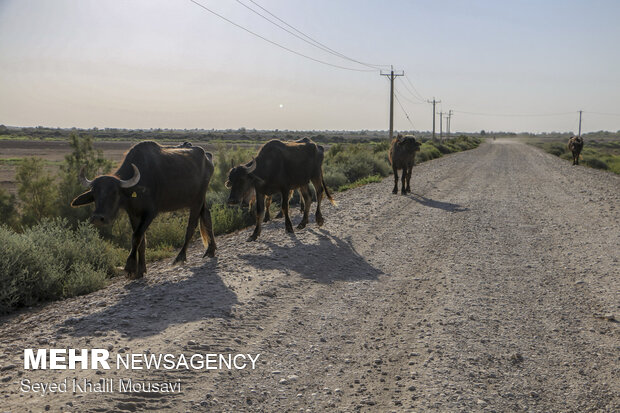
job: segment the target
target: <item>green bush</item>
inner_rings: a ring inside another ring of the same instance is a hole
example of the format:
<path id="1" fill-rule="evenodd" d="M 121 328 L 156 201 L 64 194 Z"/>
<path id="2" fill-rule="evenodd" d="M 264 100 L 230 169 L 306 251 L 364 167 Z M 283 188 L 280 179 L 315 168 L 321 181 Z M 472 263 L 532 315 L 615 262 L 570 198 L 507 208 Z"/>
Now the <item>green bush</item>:
<path id="1" fill-rule="evenodd" d="M 218 235 L 235 231 L 246 227 L 254 223 L 254 219 L 250 212 L 239 207 L 231 207 L 221 204 L 216 204 L 211 209 L 211 214 L 213 225 L 213 230 L 215 235 Z"/>
<path id="2" fill-rule="evenodd" d="M 57 205 L 58 191 L 52 176 L 44 170 L 44 160 L 40 158 L 31 157 L 29 158 L 24 158 L 18 167 L 16 173 L 16 179 L 22 214 L 22 223 L 27 226 L 40 222 L 43 218 L 57 216 Z"/>
<path id="3" fill-rule="evenodd" d="M 586 165 L 592 168 L 607 170 L 609 169 L 607 163 L 600 159 L 596 158 L 585 158 L 583 161 Z"/>
<path id="4" fill-rule="evenodd" d="M 102 239 L 93 227 L 82 223 L 75 231 L 71 229 L 65 220 L 43 220 L 43 221 L 19 234 L 6 227 L 0 227 L 0 243 L 3 247 L 0 251 L 0 313 L 5 313 L 22 306 L 28 306 L 44 301 L 65 298 L 91 292 L 104 286 L 107 279 L 115 274 L 115 267 L 120 264 L 119 251 Z"/>
<path id="5" fill-rule="evenodd" d="M 5 225 L 11 228 L 16 229 L 18 224 L 19 218 L 16 208 L 16 198 L 13 194 L 9 194 L 5 189 L 0 188 L 0 225 Z"/>

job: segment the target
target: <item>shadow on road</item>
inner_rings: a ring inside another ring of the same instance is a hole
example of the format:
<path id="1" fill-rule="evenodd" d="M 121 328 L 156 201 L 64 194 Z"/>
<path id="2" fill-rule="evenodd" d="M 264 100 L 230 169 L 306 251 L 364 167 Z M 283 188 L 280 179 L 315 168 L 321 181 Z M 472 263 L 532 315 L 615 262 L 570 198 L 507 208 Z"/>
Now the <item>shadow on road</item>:
<path id="1" fill-rule="evenodd" d="M 295 245 L 283 246 L 266 241 L 261 241 L 272 250 L 269 255 L 255 254 L 238 255 L 240 259 L 259 270 L 276 270 L 283 271 L 290 275 L 296 275 L 322 283 L 328 284 L 335 281 L 350 280 L 374 280 L 383 273 L 368 263 L 353 247 L 350 239 L 344 240 L 333 236 L 324 230 L 305 229 L 317 236 L 318 244 L 304 244 L 293 234 L 289 234 Z"/>
<path id="2" fill-rule="evenodd" d="M 156 335 L 172 325 L 210 318 L 230 317 L 231 308 L 237 303 L 237 296 L 223 282 L 217 271 L 217 257 L 191 269 L 192 275 L 179 281 L 172 280 L 152 285 L 148 285 L 145 279 L 133 281 L 125 286 L 127 293 L 115 304 L 82 318 L 70 318 L 58 326 L 59 330 L 73 336 L 97 336 L 106 331 L 118 331 L 132 338 Z"/>
<path id="3" fill-rule="evenodd" d="M 411 194 L 410 198 L 419 203 L 425 206 L 439 209 L 450 212 L 462 212 L 469 211 L 469 208 L 456 204 L 446 202 L 438 201 L 416 194 Z"/>

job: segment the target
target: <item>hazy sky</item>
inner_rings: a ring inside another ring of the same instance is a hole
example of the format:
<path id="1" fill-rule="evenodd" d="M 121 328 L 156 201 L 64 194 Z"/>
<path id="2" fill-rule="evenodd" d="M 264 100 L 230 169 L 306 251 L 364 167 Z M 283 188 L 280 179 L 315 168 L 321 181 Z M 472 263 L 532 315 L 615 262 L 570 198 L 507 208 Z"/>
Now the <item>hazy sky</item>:
<path id="1" fill-rule="evenodd" d="M 236 27 L 187 0 L 0 0 L 0 124 L 17 126 L 163 128 L 240 128 L 309 130 L 338 129 L 388 129 L 389 81 L 377 71 L 363 72 L 335 68 L 292 54 Z M 255 0 L 195 0 L 221 15 L 294 51 L 334 64 L 362 70 L 368 67 L 330 55 L 286 33 L 244 7 L 261 6 L 319 42 L 360 62 L 391 65 L 408 75 L 395 81 L 398 95 L 416 130 L 430 130 L 432 123 L 432 107 L 412 95 L 417 91 L 424 99 L 440 98 L 439 110 L 453 109 L 452 130 L 577 131 L 578 110 L 583 109 L 583 130 L 620 130 L 620 116 L 592 113 L 620 114 L 620 1 L 515 0 Z M 413 129 L 395 101 L 395 129 Z M 493 114 L 561 114 L 552 116 L 481 116 L 462 112 Z"/>

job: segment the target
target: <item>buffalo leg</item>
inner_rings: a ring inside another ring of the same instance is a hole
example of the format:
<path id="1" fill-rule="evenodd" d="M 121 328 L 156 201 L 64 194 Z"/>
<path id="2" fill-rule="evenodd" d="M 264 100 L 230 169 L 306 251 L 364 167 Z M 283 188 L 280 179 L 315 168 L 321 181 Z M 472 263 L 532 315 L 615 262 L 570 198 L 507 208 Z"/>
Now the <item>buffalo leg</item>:
<path id="1" fill-rule="evenodd" d="M 303 217 L 301 223 L 296 227 L 299 229 L 304 229 L 308 222 L 309 213 L 311 202 L 311 196 L 309 191 L 309 187 L 307 185 L 298 189 L 301 195 L 300 202 L 302 206 L 303 210 Z"/>
<path id="2" fill-rule="evenodd" d="M 203 256 L 214 257 L 216 248 L 215 238 L 213 232 L 212 220 L 209 208 L 204 204 L 203 204 L 200 216 L 201 224 L 200 231 L 201 229 L 201 237 L 208 242 L 208 246 Z"/>
<path id="3" fill-rule="evenodd" d="M 266 196 L 265 199 L 265 212 L 263 222 L 267 222 L 270 221 L 271 217 L 270 216 L 270 208 L 272 201 L 272 196 Z"/>
<path id="4" fill-rule="evenodd" d="M 256 195 L 256 226 L 251 236 L 247 240 L 248 242 L 253 241 L 257 239 L 261 232 L 261 224 L 264 217 L 265 207 L 265 195 L 257 192 Z"/>
<path id="5" fill-rule="evenodd" d="M 146 246 L 146 235 L 144 235 L 139 245 L 138 250 L 138 271 L 145 275 L 146 272 L 145 248 Z M 130 218 L 130 222 L 132 227 L 132 231 L 136 230 L 139 221 L 136 216 L 136 218 Z"/>
<path id="6" fill-rule="evenodd" d="M 302 192 L 301 193 L 301 189 L 299 190 L 300 194 L 300 213 L 305 213 L 306 209 L 305 206 L 306 202 Z M 311 195 L 309 191 L 309 187 L 306 188 L 308 188 L 307 190 L 310 197 L 310 204 L 312 199 L 311 196 Z M 308 206 L 310 205 L 309 203 Z M 309 208 L 308 209 L 309 211 Z"/>
<path id="7" fill-rule="evenodd" d="M 186 251 L 190 241 L 195 232 L 198 221 L 200 217 L 200 209 L 196 208 L 191 208 L 190 212 L 184 243 L 180 251 L 175 259 L 174 258 L 173 264 L 186 261 Z"/>
<path id="8" fill-rule="evenodd" d="M 404 195 L 406 194 L 406 187 L 407 171 L 407 167 L 406 164 L 402 171 L 401 182 L 401 194 Z"/>
<path id="9" fill-rule="evenodd" d="M 146 230 L 154 218 L 154 214 L 145 214 L 138 219 L 132 235 L 132 245 L 131 250 L 126 262 L 125 269 L 126 272 L 131 275 L 135 275 L 135 278 L 141 278 L 144 274 L 144 268 L 141 268 L 138 264 L 138 252 L 140 248 L 140 244 L 144 242 L 145 244 L 145 234 Z"/>
<path id="10" fill-rule="evenodd" d="M 322 175 L 317 178 L 312 179 L 312 182 L 315 188 L 317 202 L 317 206 L 315 216 L 316 223 L 320 226 L 324 225 L 324 220 L 320 209 L 323 196 L 324 189 L 322 184 L 323 180 Z"/>
<path id="11" fill-rule="evenodd" d="M 394 179 L 394 187 L 392 192 L 393 194 L 397 194 L 398 192 L 398 169 L 395 167 L 393 167 Z"/>
<path id="12" fill-rule="evenodd" d="M 412 172 L 413 165 L 412 165 L 408 167 L 407 182 L 406 193 L 410 193 L 411 192 L 410 183 Z"/>
<path id="13" fill-rule="evenodd" d="M 291 233 L 295 232 L 294 231 L 292 226 L 292 222 L 290 220 L 289 213 L 288 190 L 283 190 L 281 191 L 282 197 L 282 210 L 285 220 L 285 224 L 286 232 Z"/>

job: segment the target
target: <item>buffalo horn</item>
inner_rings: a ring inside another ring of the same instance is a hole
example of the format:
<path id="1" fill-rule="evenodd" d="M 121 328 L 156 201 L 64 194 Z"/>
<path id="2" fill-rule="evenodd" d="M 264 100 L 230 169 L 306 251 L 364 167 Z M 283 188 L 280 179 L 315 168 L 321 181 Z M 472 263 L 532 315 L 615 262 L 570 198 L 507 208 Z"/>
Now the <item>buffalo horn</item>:
<path id="1" fill-rule="evenodd" d="M 87 179 L 85 176 L 85 166 L 82 166 L 80 170 L 79 177 L 80 183 L 85 187 L 89 187 L 92 183 L 92 181 Z"/>
<path id="2" fill-rule="evenodd" d="M 133 166 L 134 173 L 133 177 L 127 180 L 120 180 L 120 184 L 122 188 L 130 188 L 134 186 L 139 182 L 140 178 L 140 172 L 136 165 L 132 163 L 132 168 Z"/>

